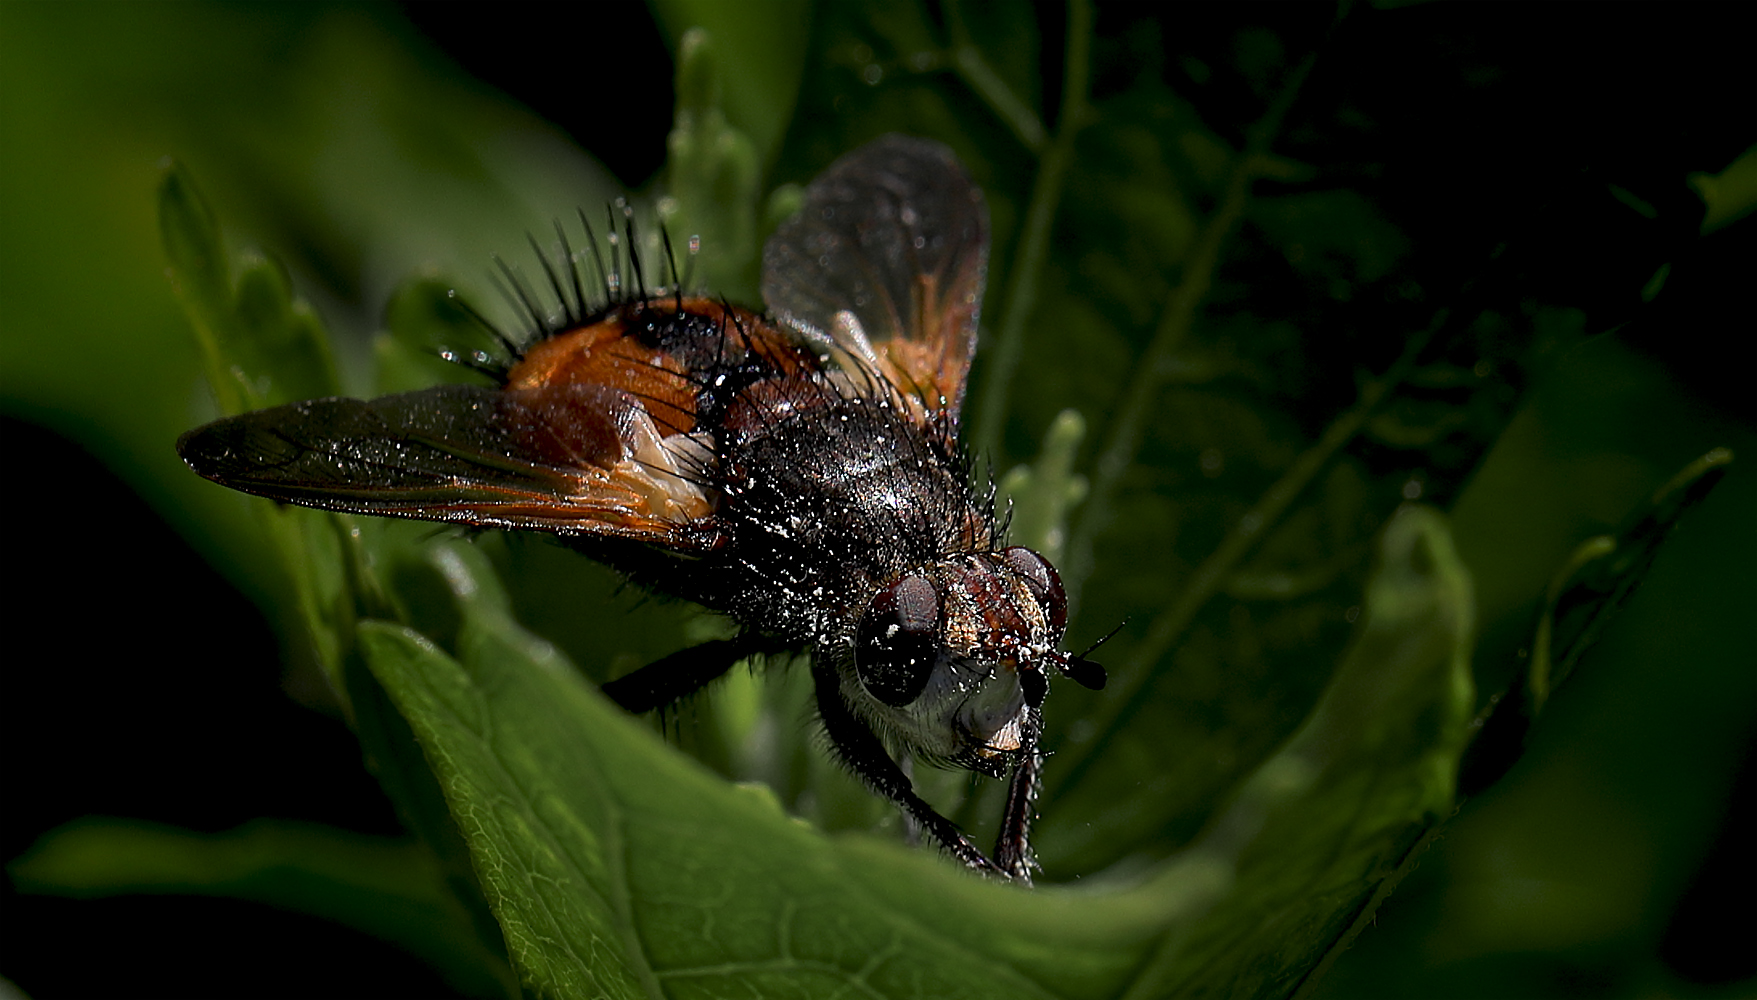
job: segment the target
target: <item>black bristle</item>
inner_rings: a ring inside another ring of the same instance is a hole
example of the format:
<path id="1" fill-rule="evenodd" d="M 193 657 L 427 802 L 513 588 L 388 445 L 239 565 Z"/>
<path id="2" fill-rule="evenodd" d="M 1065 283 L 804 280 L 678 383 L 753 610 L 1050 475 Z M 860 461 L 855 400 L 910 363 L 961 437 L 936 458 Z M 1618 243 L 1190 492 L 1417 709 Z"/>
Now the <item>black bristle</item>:
<path id="1" fill-rule="evenodd" d="M 600 286 L 604 289 L 607 296 L 607 305 L 614 304 L 614 299 L 609 296 L 610 282 L 609 273 L 606 269 L 597 239 L 583 207 L 577 210 L 587 237 L 587 244 L 591 252 L 598 273 Z"/>
<path id="2" fill-rule="evenodd" d="M 523 347 L 506 334 L 500 327 L 492 322 L 454 290 L 448 290 L 447 297 L 461 309 L 476 323 L 491 334 L 500 346 L 506 351 L 508 367 L 522 357 Z"/>
<path id="3" fill-rule="evenodd" d="M 607 290 L 612 304 L 621 304 L 624 300 L 621 253 L 622 241 L 616 225 L 614 210 L 611 205 L 606 205 L 607 221 L 607 234 L 605 240 L 611 250 L 610 268 L 606 283 Z"/>
<path id="4" fill-rule="evenodd" d="M 673 284 L 674 306 L 678 311 L 682 311 L 682 285 L 679 279 L 675 255 L 669 235 L 668 227 L 660 226 L 665 255 L 669 268 L 669 276 Z"/>
<path id="5" fill-rule="evenodd" d="M 637 241 L 635 237 L 632 219 L 632 209 L 624 204 L 624 232 L 628 247 L 630 267 L 636 286 L 638 300 L 645 302 L 648 298 L 644 273 L 639 259 Z"/>
<path id="6" fill-rule="evenodd" d="M 530 319 L 534 336 L 539 338 L 550 332 L 548 321 L 538 308 L 532 295 L 514 269 L 497 254 L 491 257 L 504 277 L 504 284 L 496 280 L 496 287 L 506 299 L 515 312 L 523 310 Z M 491 271 L 491 280 L 495 277 Z"/>
<path id="7" fill-rule="evenodd" d="M 555 295 L 566 321 L 570 324 L 578 321 L 570 305 L 558 276 L 547 255 L 539 246 L 533 235 L 527 232 L 527 239 L 543 270 Z"/>
<path id="8" fill-rule="evenodd" d="M 579 266 L 560 220 L 556 217 L 554 224 L 567 268 L 574 299 L 570 317 L 573 323 L 581 323 L 590 311 L 587 304 L 579 274 Z"/>

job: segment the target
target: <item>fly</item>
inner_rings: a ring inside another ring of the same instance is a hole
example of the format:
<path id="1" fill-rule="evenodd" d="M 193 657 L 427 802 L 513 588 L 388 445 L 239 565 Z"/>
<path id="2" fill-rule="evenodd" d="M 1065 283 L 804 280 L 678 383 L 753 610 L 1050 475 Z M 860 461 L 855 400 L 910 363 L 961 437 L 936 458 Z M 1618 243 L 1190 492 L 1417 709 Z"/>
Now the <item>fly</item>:
<path id="1" fill-rule="evenodd" d="M 611 301 L 590 309 L 564 235 L 565 277 L 543 260 L 565 319 L 549 324 L 517 282 L 513 284 L 540 333 L 525 345 L 503 337 L 506 358 L 477 354 L 470 363 L 496 377 L 497 387 L 450 385 L 374 399 L 317 399 L 226 418 L 184 434 L 177 448 L 194 472 L 236 490 L 317 509 L 551 534 L 641 585 L 729 615 L 740 633 L 680 651 L 603 685 L 605 694 L 633 713 L 656 710 L 692 693 L 750 655 L 808 654 L 822 727 L 840 761 L 970 868 L 1028 883 L 1035 866 L 1029 839 L 1041 768 L 1041 711 L 1052 672 L 1095 690 L 1106 682 L 1100 665 L 1062 650 L 1068 606 L 1057 570 L 1038 553 L 1002 539 L 990 490 L 976 488 L 959 441 L 959 420 L 987 271 L 988 233 L 984 196 L 945 146 L 892 134 L 838 159 L 806 189 L 802 211 L 771 236 L 763 252 L 764 314 L 701 296 L 620 289 L 619 268 L 597 265 Z M 1010 780 L 995 850 L 987 855 L 916 793 L 899 760 L 910 759 Z"/>

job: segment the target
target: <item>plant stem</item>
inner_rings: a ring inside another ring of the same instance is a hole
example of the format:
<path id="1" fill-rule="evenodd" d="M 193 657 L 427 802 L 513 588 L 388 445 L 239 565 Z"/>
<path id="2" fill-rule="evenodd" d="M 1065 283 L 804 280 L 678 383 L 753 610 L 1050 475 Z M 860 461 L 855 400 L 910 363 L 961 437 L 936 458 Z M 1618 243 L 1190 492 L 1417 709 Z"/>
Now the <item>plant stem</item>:
<path id="1" fill-rule="evenodd" d="M 1111 706 L 1109 718 L 1097 724 L 1095 739 L 1082 747 L 1079 758 L 1060 770 L 1057 791 L 1078 781 L 1092 760 L 1096 760 L 1105 744 L 1126 724 L 1140 706 L 1142 693 L 1153 679 L 1152 670 L 1228 576 L 1254 548 L 1337 452 L 1358 434 L 1375 411 L 1408 376 L 1425 346 L 1444 324 L 1448 313 L 1442 308 L 1427 328 L 1410 336 L 1401 355 L 1380 378 L 1368 382 L 1359 393 L 1355 406 L 1332 422 L 1317 442 L 1305 450 L 1239 521 L 1214 552 L 1196 569 L 1171 607 L 1156 618 L 1107 693 L 1106 704 Z"/>
<path id="2" fill-rule="evenodd" d="M 1047 139 L 1047 131 L 1041 120 L 1025 101 L 1019 98 L 991 67 L 971 37 L 962 17 L 962 4 L 956 0 L 948 0 L 944 8 L 952 41 L 952 65 L 966 85 L 988 104 L 991 111 L 1011 128 L 1016 138 L 1031 152 L 1042 155 Z"/>
<path id="3" fill-rule="evenodd" d="M 1246 209 L 1257 165 L 1265 157 L 1281 123 L 1316 59 L 1311 55 L 1294 70 L 1266 115 L 1252 129 L 1246 147 L 1234 157 L 1219 205 L 1206 221 L 1181 281 L 1168 297 L 1151 343 L 1133 366 L 1133 375 L 1096 465 L 1091 494 L 1069 547 L 1068 563 L 1063 573 L 1071 612 L 1077 610 L 1080 592 L 1092 568 L 1094 539 L 1108 527 L 1117 486 L 1137 453 L 1143 427 L 1175 353 L 1182 346 L 1194 322 L 1197 309 L 1211 287 L 1225 241 Z"/>
<path id="4" fill-rule="evenodd" d="M 1086 117 L 1093 15 L 1089 0 L 1069 0 L 1063 96 L 1054 140 L 1043 150 L 1017 251 L 1011 265 L 1000 327 L 992 345 L 976 428 L 974 452 L 995 459 L 1009 402 L 1010 389 L 1022 352 L 1025 324 L 1033 310 L 1075 138 Z M 1004 109 L 973 84 L 1002 119 L 1008 117 Z"/>

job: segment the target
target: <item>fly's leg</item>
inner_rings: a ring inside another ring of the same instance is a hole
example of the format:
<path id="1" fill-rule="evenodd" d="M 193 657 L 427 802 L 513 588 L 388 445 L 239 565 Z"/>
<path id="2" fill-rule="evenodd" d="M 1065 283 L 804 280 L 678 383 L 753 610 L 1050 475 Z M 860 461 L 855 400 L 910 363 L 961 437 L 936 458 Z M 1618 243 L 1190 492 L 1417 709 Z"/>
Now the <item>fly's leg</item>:
<path id="1" fill-rule="evenodd" d="M 1031 821 L 1035 818 L 1035 801 L 1039 792 L 1043 757 L 1038 745 L 1041 728 L 1041 715 L 1036 709 L 1030 709 L 1026 718 L 1020 755 L 1009 785 L 1005 808 L 994 852 L 994 863 L 1014 880 L 1030 885 L 1032 871 L 1038 868 L 1029 843 Z"/>
<path id="2" fill-rule="evenodd" d="M 812 668 L 820 714 L 831 743 L 844 763 L 874 791 L 896 804 L 905 814 L 967 866 L 987 873 L 1005 876 L 1011 875 L 991 861 L 947 819 L 916 794 L 909 779 L 886 751 L 881 741 L 852 712 L 843 700 L 834 668 L 814 662 Z"/>
<path id="3" fill-rule="evenodd" d="M 603 685 L 602 692 L 630 713 L 640 714 L 666 707 L 692 694 L 729 671 L 734 664 L 753 655 L 782 653 L 790 649 L 789 644 L 752 632 L 730 639 L 714 640 L 678 651 Z"/>

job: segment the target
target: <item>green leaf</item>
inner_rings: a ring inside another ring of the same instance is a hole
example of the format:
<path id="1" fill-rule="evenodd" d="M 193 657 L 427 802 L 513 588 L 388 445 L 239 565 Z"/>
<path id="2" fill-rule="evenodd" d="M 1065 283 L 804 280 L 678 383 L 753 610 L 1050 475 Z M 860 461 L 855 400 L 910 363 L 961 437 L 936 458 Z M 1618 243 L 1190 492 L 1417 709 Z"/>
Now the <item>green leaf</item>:
<path id="1" fill-rule="evenodd" d="M 262 371 L 272 376 L 271 386 L 263 396 L 269 405 L 337 394 L 340 388 L 324 324 L 307 303 L 295 298 L 286 270 L 278 260 L 255 253 L 241 261 L 235 294 L 239 341 L 233 350 L 255 354 Z"/>
<path id="2" fill-rule="evenodd" d="M 766 789 L 729 785 L 667 748 L 582 683 L 553 648 L 519 629 L 481 555 L 463 544 L 434 547 L 430 559 L 446 580 L 463 621 L 453 657 L 412 629 L 375 621 L 361 625 L 361 646 L 373 671 L 413 729 L 456 817 L 513 959 L 529 987 L 546 996 L 810 994 L 855 987 L 879 995 L 1106 995 L 1124 986 L 1140 996 L 1195 989 L 1256 996 L 1305 971 L 1335 941 L 1427 822 L 1449 809 L 1452 770 L 1472 705 L 1467 665 L 1472 621 L 1468 581 L 1437 515 L 1412 507 L 1388 528 L 1360 639 L 1302 732 L 1256 774 L 1198 844 L 1139 881 L 1099 891 L 1050 888 L 1029 892 L 984 882 L 927 853 L 862 837 L 830 839 L 787 817 Z"/>
<path id="3" fill-rule="evenodd" d="M 1734 457 L 1728 448 L 1715 448 L 1685 467 L 1658 489 L 1648 504 L 1629 518 L 1628 524 L 1614 535 L 1597 535 L 1582 542 L 1549 586 L 1531 654 L 1525 687 L 1532 716 L 1540 713 L 1553 688 L 1565 680 L 1582 655 L 1593 644 L 1649 570 L 1663 542 L 1681 515 L 1707 495 L 1726 473 Z"/>
<path id="4" fill-rule="evenodd" d="M 408 279 L 396 290 L 386 308 L 385 331 L 374 340 L 374 353 L 377 364 L 376 390 L 380 395 L 412 391 L 443 383 L 470 382 L 484 385 L 489 379 L 448 355 L 466 362 L 506 357 L 506 347 L 494 341 L 492 333 L 461 298 L 450 281 L 424 275 Z"/>
<path id="5" fill-rule="evenodd" d="M 459 990 L 475 996 L 516 993 L 504 957 L 484 947 L 467 913 L 445 886 L 434 856 L 415 841 L 373 837 L 320 825 L 261 819 L 224 833 L 203 833 L 139 821 L 93 817 L 52 829 L 7 869 L 20 892 L 88 899 L 130 894 L 188 894 L 249 900 L 333 920 L 403 947 L 434 966 Z"/>
<path id="6" fill-rule="evenodd" d="M 668 196 L 661 204 L 661 219 L 681 245 L 676 253 L 690 253 L 690 264 L 700 263 L 703 286 L 747 303 L 757 300 L 757 238 L 756 218 L 763 165 L 749 138 L 729 122 L 722 106 L 724 70 L 708 32 L 695 28 L 685 32 L 678 44 L 676 114 L 668 140 L 667 181 Z M 699 246 L 709 251 L 698 258 L 693 255 Z"/>
<path id="7" fill-rule="evenodd" d="M 1462 767 L 1461 785 L 1470 794 L 1499 779 L 1524 754 L 1531 727 L 1558 689 L 1646 577 L 1661 547 L 1685 511 L 1696 505 L 1721 481 L 1734 459 L 1730 449 L 1716 447 L 1684 467 L 1663 484 L 1613 532 L 1588 536 L 1569 553 L 1551 577 L 1536 615 L 1536 625 L 1527 645 L 1521 646 L 1507 691 L 1486 702 L 1475 725 L 1479 732 Z"/>
<path id="8" fill-rule="evenodd" d="M 242 261 L 236 283 L 217 220 L 186 170 L 173 161 L 165 161 L 159 189 L 160 231 L 172 278 L 205 361 L 207 380 L 221 411 L 228 414 L 314 396 L 335 395 L 339 385 L 324 326 L 308 305 L 294 298 L 283 266 L 266 256 L 250 255 Z M 377 595 L 363 568 L 371 561 L 362 551 L 360 534 L 347 517 L 260 503 L 253 503 L 272 547 L 292 582 L 301 624 L 335 693 L 343 693 L 342 666 L 351 637 L 356 601 Z"/>
<path id="9" fill-rule="evenodd" d="M 1704 234 L 1719 230 L 1745 217 L 1757 208 L 1757 145 L 1748 148 L 1719 174 L 1693 173 L 1686 179 L 1705 202 L 1706 212 L 1700 228 Z"/>
<path id="10" fill-rule="evenodd" d="M 163 166 L 159 194 L 160 232 L 172 279 L 192 323 L 207 367 L 209 381 L 223 412 L 228 413 L 335 393 L 339 384 L 324 327 L 311 308 L 293 297 L 289 279 L 279 263 L 257 254 L 243 260 L 236 283 L 216 218 L 185 168 L 168 159 Z"/>
<path id="11" fill-rule="evenodd" d="M 1106 971 L 1113 980 L 1128 970 L 1132 948 L 1102 947 L 1111 919 L 1092 929 L 1061 928 L 1048 940 L 1021 946 L 1008 913 L 1033 900 L 1013 889 L 983 884 L 927 854 L 863 840 L 836 842 L 785 816 L 765 790 L 728 785 L 666 747 L 579 681 L 549 648 L 521 632 L 498 604 L 497 587 L 468 547 L 448 546 L 434 551 L 466 618 L 456 660 L 408 629 L 377 623 L 362 626 L 362 643 L 374 670 L 420 737 L 473 852 L 491 905 L 506 931 L 509 951 L 532 989 L 547 995 L 722 995 L 742 989 L 767 996 L 783 988 L 811 995 L 858 983 L 884 995 L 912 992 L 912 982 L 940 982 L 962 996 L 1043 993 L 1014 963 L 1040 952 L 1033 973 Z"/>
<path id="12" fill-rule="evenodd" d="M 1185 855 L 1233 867 L 1230 890 L 1205 913 L 1168 931 L 1128 996 L 1284 997 L 1313 976 L 1323 956 L 1338 953 L 1386 891 L 1399 864 L 1433 824 L 1450 813 L 1456 771 L 1474 704 L 1469 665 L 1475 627 L 1470 578 L 1457 556 L 1442 516 L 1427 507 L 1407 507 L 1385 529 L 1357 638 L 1315 709 L 1288 743 L 1259 767 Z"/>
<path id="13" fill-rule="evenodd" d="M 1069 510 L 1082 500 L 1088 488 L 1085 477 L 1073 471 L 1074 457 L 1086 430 L 1085 421 L 1077 411 L 1066 410 L 1056 416 L 1045 436 L 1043 447 L 1036 462 L 1029 466 L 1017 466 L 1007 472 L 997 486 L 997 504 L 1011 516 L 1008 535 L 1013 542 L 1034 548 L 1052 562 L 1059 562 L 1065 545 Z"/>
<path id="14" fill-rule="evenodd" d="M 162 165 L 158 204 L 161 241 L 169 266 L 169 274 L 195 332 L 210 384 L 222 413 L 233 414 L 247 409 L 246 387 L 239 385 L 223 342 L 228 331 L 231 297 L 228 260 L 215 216 L 184 167 L 169 158 Z"/>
<path id="15" fill-rule="evenodd" d="M 364 749 L 366 762 L 388 794 L 405 826 L 420 837 L 434 870 L 432 880 L 446 889 L 448 905 L 473 934 L 471 950 L 447 953 L 451 962 L 483 968 L 480 955 L 499 956 L 499 932 L 488 918 L 461 839 L 408 728 L 364 666 L 356 645 L 356 627 L 361 616 L 408 618 L 422 609 L 419 597 L 390 589 L 378 578 L 382 562 L 395 569 L 421 534 L 421 529 L 252 500 L 296 596 L 297 619 Z M 186 272 L 184 301 L 204 346 L 211 343 L 218 396 L 242 386 L 241 399 L 252 405 L 284 401 L 282 394 L 331 395 L 336 391 L 326 332 L 308 307 L 293 299 L 284 270 L 268 257 L 247 258 L 234 291 L 230 288 L 217 226 L 185 175 L 173 167 L 167 173 L 160 200 L 168 253 L 177 261 L 173 274 Z M 386 335 L 379 343 L 394 345 L 389 358 L 415 368 L 413 343 L 466 330 L 474 320 L 429 280 L 406 287 L 392 315 L 400 335 Z M 408 377 L 406 370 L 391 368 L 388 378 Z M 257 380 L 248 372 L 273 372 Z"/>
<path id="16" fill-rule="evenodd" d="M 760 17 L 750 16 L 750 10 L 708 0 L 655 0 L 651 5 L 655 17 L 671 41 L 681 70 L 691 29 L 700 29 L 721 42 L 725 84 L 724 97 L 726 119 L 748 138 L 760 167 L 773 163 L 789 125 L 805 69 L 813 6 L 803 0 L 770 0 Z"/>

